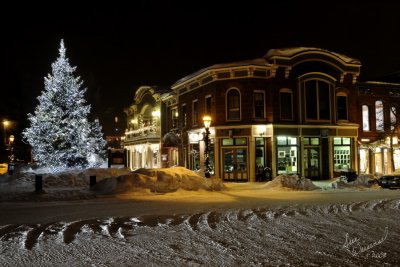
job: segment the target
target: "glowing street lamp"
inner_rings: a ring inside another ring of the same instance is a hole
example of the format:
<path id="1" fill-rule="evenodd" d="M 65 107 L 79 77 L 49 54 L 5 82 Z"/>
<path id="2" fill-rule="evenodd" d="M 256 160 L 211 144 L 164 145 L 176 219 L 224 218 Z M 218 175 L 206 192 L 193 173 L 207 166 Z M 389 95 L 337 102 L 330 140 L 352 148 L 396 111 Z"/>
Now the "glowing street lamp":
<path id="1" fill-rule="evenodd" d="M 205 157 L 205 177 L 208 178 L 210 177 L 210 168 L 209 157 L 209 153 L 210 137 L 209 139 L 210 134 L 210 130 L 209 130 L 211 123 L 212 120 L 210 116 L 204 116 L 203 119 L 204 124 L 205 128 L 205 139 L 204 137 L 205 145 L 205 149 L 204 153 Z"/>

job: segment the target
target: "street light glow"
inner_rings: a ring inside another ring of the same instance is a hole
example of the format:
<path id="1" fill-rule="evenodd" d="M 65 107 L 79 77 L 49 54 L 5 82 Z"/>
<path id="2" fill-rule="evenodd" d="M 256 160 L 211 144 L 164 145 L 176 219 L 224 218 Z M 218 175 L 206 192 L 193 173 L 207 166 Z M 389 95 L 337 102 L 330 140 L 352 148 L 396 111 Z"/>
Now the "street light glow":
<path id="1" fill-rule="evenodd" d="M 204 125 L 206 129 L 210 127 L 211 123 L 212 120 L 210 116 L 207 115 L 203 117 L 203 119 Z"/>

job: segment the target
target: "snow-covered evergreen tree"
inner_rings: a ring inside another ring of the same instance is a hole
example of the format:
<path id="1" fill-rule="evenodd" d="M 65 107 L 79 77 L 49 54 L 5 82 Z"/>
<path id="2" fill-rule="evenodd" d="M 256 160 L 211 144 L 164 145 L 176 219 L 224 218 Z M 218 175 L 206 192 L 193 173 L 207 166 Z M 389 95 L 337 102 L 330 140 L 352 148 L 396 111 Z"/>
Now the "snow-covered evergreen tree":
<path id="1" fill-rule="evenodd" d="M 103 137 L 102 128 L 100 124 L 98 119 L 95 119 L 91 124 L 91 131 L 89 134 L 90 142 L 88 143 L 92 144 L 91 149 L 92 149 L 91 154 L 93 154 L 89 158 L 89 164 L 92 166 L 97 166 L 103 161 L 106 159 L 106 152 L 105 148 L 107 143 L 104 139 Z"/>
<path id="2" fill-rule="evenodd" d="M 84 98 L 85 88 L 81 88 L 83 83 L 80 78 L 73 75 L 76 67 L 71 67 L 67 58 L 63 40 L 61 40 L 58 59 L 52 64 L 52 72 L 45 80 L 45 89 L 38 98 L 39 103 L 33 114 L 28 114 L 28 119 L 30 122 L 30 127 L 26 128 L 23 133 L 24 138 L 28 141 L 32 148 L 33 159 L 40 165 L 48 167 L 54 171 L 58 171 L 68 168 L 83 168 L 97 165 L 92 161 L 96 154 L 104 154 L 105 141 L 98 121 L 91 122 L 87 119 L 90 112 L 90 105 L 87 104 Z"/>

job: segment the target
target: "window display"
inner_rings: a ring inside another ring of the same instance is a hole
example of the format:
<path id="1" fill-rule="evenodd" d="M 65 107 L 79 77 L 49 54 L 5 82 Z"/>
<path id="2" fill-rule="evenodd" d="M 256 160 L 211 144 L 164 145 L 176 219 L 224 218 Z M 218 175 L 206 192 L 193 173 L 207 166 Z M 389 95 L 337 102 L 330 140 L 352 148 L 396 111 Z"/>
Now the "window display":
<path id="1" fill-rule="evenodd" d="M 337 170 L 351 168 L 351 151 L 350 138 L 339 138 L 335 137 L 334 140 L 334 169 Z"/>
<path id="2" fill-rule="evenodd" d="M 284 137 L 281 136 L 277 137 L 277 172 L 279 176 L 279 174 L 290 173 L 295 173 L 298 171 L 297 156 L 298 147 L 297 146 L 297 138 L 295 137 Z"/>

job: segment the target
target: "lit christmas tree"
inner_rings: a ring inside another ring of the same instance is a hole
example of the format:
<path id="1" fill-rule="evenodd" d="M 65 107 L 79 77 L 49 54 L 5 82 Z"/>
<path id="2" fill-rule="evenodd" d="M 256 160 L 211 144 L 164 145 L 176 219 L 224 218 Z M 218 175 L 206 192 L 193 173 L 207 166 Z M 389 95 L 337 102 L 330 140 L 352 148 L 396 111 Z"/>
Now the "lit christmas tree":
<path id="1" fill-rule="evenodd" d="M 104 148 L 106 144 L 98 121 L 90 122 L 87 118 L 90 112 L 90 105 L 86 105 L 84 97 L 85 89 L 81 89 L 82 82 L 79 77 L 74 78 L 73 73 L 77 67 L 71 67 L 65 54 L 66 50 L 64 46 L 63 40 L 61 40 L 58 59 L 52 64 L 52 74 L 45 78 L 45 89 L 38 98 L 39 102 L 33 114 L 28 114 L 28 119 L 30 122 L 30 127 L 26 128 L 23 133 L 24 138 L 28 141 L 32 148 L 33 159 L 41 166 L 49 167 L 53 171 L 58 171 L 70 168 L 83 168 L 96 166 L 96 154 L 102 156 L 105 154 Z"/>

